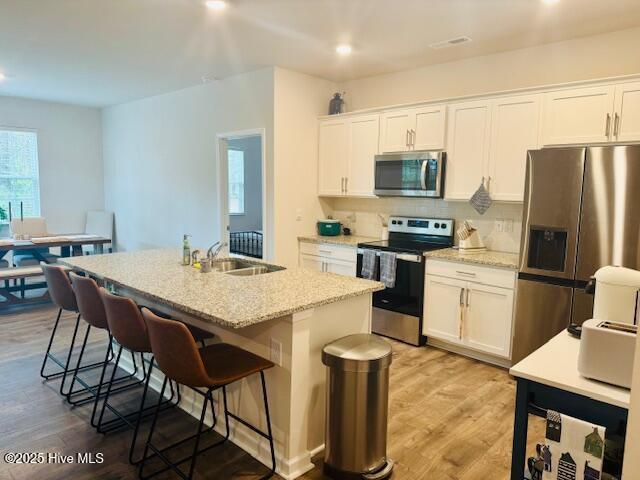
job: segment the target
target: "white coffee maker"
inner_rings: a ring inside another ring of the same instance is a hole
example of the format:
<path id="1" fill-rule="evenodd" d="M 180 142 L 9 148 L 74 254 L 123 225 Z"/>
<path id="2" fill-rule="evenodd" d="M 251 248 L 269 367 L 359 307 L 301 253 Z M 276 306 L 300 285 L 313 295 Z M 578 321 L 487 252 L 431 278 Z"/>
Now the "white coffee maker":
<path id="1" fill-rule="evenodd" d="M 595 292 L 593 318 L 583 323 L 582 329 L 578 369 L 583 376 L 627 388 L 631 387 L 637 332 L 637 326 L 640 321 L 640 271 L 621 267 L 607 266 L 598 270 L 595 275 Z"/>

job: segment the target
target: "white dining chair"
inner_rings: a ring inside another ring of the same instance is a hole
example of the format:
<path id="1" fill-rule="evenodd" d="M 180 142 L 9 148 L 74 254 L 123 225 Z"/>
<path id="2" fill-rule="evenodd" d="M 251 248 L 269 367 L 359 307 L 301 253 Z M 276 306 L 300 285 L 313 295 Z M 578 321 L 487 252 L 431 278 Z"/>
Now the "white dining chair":
<path id="1" fill-rule="evenodd" d="M 29 217 L 22 219 L 12 219 L 10 226 L 11 228 L 11 233 L 14 238 L 18 238 L 19 236 L 38 237 L 46 236 L 48 234 L 46 220 L 44 217 Z M 23 253 L 15 252 L 13 255 L 13 264 L 18 267 L 27 266 L 39 265 L 40 261 L 31 253 L 27 251 Z M 50 253 L 48 248 L 37 248 L 38 252 L 49 262 L 54 262 L 57 256 Z"/>
<path id="2" fill-rule="evenodd" d="M 85 230 L 84 234 L 91 234 L 110 239 L 113 239 L 114 221 L 114 215 L 112 212 L 104 211 L 88 211 L 86 215 Z M 83 254 L 93 254 L 95 253 L 93 245 L 85 245 L 83 248 Z M 105 244 L 103 248 L 107 251 L 112 251 L 111 244 Z"/>

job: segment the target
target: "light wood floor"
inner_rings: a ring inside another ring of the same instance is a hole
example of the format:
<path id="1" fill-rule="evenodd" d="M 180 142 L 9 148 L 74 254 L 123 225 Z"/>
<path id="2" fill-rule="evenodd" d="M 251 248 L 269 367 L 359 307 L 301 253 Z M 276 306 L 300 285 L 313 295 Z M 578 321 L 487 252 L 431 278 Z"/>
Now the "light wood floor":
<path id="1" fill-rule="evenodd" d="M 394 342 L 394 360 L 391 371 L 388 453 L 397 463 L 393 479 L 412 480 L 505 480 L 509 477 L 515 385 L 505 370 L 432 348 L 416 348 Z M 0 316 L 0 455 L 9 452 L 58 452 L 66 455 L 81 452 L 102 452 L 106 458 L 102 465 L 7 465 L 0 457 L 0 480 L 39 479 L 136 479 L 136 469 L 126 462 L 130 435 L 126 430 L 99 436 L 88 424 L 90 407 L 69 408 L 57 393 L 58 381 L 43 383 L 38 373 L 55 314 L 51 307 L 42 307 Z M 267 470 L 236 446 L 230 444 L 206 453 L 199 458 L 196 478 L 257 480 Z M 161 433 L 168 437 L 192 433 L 196 421 L 180 410 L 173 410 L 163 417 L 164 426 Z M 543 435 L 543 422 L 530 417 L 530 439 L 532 443 Z M 315 469 L 301 478 L 307 480 L 322 479 L 321 458 L 317 458 Z M 60 339 L 70 339 L 72 318 L 66 315 Z M 102 346 L 103 338 L 96 334 L 93 338 L 96 345 Z M 58 351 L 65 347 L 64 341 L 57 344 Z M 176 478 L 168 474 L 155 478 Z M 135 402 L 137 392 L 129 400 Z"/>

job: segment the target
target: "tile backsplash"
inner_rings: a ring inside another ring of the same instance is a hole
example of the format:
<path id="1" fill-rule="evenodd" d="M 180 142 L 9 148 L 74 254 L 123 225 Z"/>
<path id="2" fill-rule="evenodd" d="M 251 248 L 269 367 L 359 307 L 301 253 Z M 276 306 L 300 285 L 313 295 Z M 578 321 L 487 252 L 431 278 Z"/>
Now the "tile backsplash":
<path id="1" fill-rule="evenodd" d="M 498 251 L 518 253 L 521 233 L 522 203 L 501 203 L 495 202 L 483 216 L 479 214 L 465 201 L 458 202 L 435 199 L 387 198 L 368 199 L 364 198 L 332 198 L 326 200 L 333 217 L 342 221 L 345 226 L 349 226 L 355 234 L 375 237 L 379 237 L 381 233 L 381 224 L 378 214 L 386 216 L 392 215 L 443 218 L 453 218 L 456 222 L 456 230 L 463 220 L 469 220 L 478 231 L 488 249 Z M 458 240 L 456 235 L 455 241 L 457 245 Z"/>

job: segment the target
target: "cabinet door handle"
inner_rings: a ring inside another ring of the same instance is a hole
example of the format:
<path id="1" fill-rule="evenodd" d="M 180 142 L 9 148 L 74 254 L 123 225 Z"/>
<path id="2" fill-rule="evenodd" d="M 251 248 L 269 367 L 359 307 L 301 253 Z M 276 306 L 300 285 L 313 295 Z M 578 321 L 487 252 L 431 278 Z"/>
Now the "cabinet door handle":
<path id="1" fill-rule="evenodd" d="M 318 253 L 331 255 L 332 252 L 330 251 L 324 250 L 320 250 L 319 248 Z"/>
<path id="2" fill-rule="evenodd" d="M 345 177 L 345 183 L 344 192 L 345 194 L 348 193 L 348 181 L 349 177 Z"/>
<path id="3" fill-rule="evenodd" d="M 345 190 L 344 184 L 345 182 L 345 177 L 341 177 L 341 193 L 344 194 Z"/>
<path id="4" fill-rule="evenodd" d="M 411 132 L 411 144 L 412 148 L 415 148 L 415 142 L 416 134 L 414 129 L 412 129 Z"/>
<path id="5" fill-rule="evenodd" d="M 609 137 L 610 133 L 611 119 L 611 117 L 610 113 L 607 113 L 606 123 L 605 134 L 606 137 Z"/>
<path id="6" fill-rule="evenodd" d="M 406 131 L 405 142 L 405 146 L 408 148 L 410 144 L 410 142 L 409 137 L 410 133 L 408 129 Z"/>
<path id="7" fill-rule="evenodd" d="M 460 310 L 459 327 L 458 336 L 459 340 L 462 340 L 463 336 L 464 321 L 465 315 L 464 300 L 464 293 L 466 289 L 465 288 L 461 288 L 460 293 Z"/>
<path id="8" fill-rule="evenodd" d="M 469 308 L 470 304 L 470 289 L 466 289 L 466 303 L 465 301 L 466 308 Z"/>
<path id="9" fill-rule="evenodd" d="M 614 122 L 614 129 L 613 136 L 617 137 L 619 132 L 619 123 L 620 117 L 618 113 L 615 113 Z"/>

